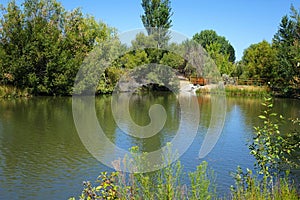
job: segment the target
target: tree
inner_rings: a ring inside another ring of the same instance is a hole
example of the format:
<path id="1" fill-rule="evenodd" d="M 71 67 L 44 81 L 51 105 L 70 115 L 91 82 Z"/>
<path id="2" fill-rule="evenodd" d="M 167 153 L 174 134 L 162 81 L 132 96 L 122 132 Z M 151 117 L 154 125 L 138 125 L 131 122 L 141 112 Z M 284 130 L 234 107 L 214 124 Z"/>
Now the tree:
<path id="1" fill-rule="evenodd" d="M 120 63 L 127 69 L 132 69 L 139 66 L 150 63 L 147 54 L 144 50 L 137 50 L 135 51 L 129 52 L 124 55 L 120 58 Z"/>
<path id="2" fill-rule="evenodd" d="M 274 77 L 274 70 L 277 65 L 277 53 L 276 49 L 271 46 L 267 41 L 263 40 L 262 42 L 255 44 L 250 45 L 244 52 L 242 59 L 242 64 L 244 67 L 244 76 L 248 78 L 257 78 L 266 79 L 266 81 L 272 81 Z"/>
<path id="3" fill-rule="evenodd" d="M 235 62 L 235 51 L 233 47 L 226 38 L 218 35 L 217 34 L 214 30 L 204 30 L 199 33 L 197 33 L 193 36 L 193 40 L 194 40 L 200 44 L 201 44 L 203 48 L 207 50 L 208 46 L 212 44 L 213 43 L 217 43 L 221 45 L 220 52 L 221 54 L 226 55 L 224 54 L 229 54 L 229 56 L 228 60 L 231 62 Z"/>
<path id="4" fill-rule="evenodd" d="M 1 82 L 8 84 L 13 84 L 14 81 L 17 81 L 14 72 L 21 64 L 22 66 L 20 58 L 22 54 L 22 49 L 25 45 L 25 33 L 23 29 L 25 25 L 24 20 L 24 15 L 21 10 L 17 5 L 15 1 L 8 2 L 7 8 L 2 7 L 2 16 L 0 20 L 0 43 L 1 55 L 0 59 L 2 79 Z M 22 71 L 19 72 L 22 73 Z"/>
<path id="5" fill-rule="evenodd" d="M 9 2 L 6 8 L 2 7 L 2 15 L 0 21 L 0 51 L 1 55 L 0 59 L 1 71 L 0 82 L 7 84 L 11 84 L 21 88 L 27 88 L 32 94 L 57 95 L 68 95 L 72 94 L 72 89 L 77 72 L 85 56 L 97 45 L 111 36 L 112 30 L 103 23 L 96 22 L 94 18 L 89 16 L 84 17 L 80 10 L 76 9 L 71 12 L 67 12 L 57 0 L 26 0 L 20 8 L 14 1 Z"/>
<path id="6" fill-rule="evenodd" d="M 136 35 L 135 39 L 131 41 L 132 47 L 134 49 L 139 49 L 152 48 L 157 46 L 157 42 L 154 40 L 153 36 L 148 36 L 141 32 Z"/>
<path id="7" fill-rule="evenodd" d="M 184 58 L 177 54 L 172 52 L 167 52 L 169 53 L 165 53 L 162 59 L 160 60 L 160 64 L 172 67 L 174 69 L 176 69 L 182 71 L 185 65 L 185 61 Z"/>
<path id="8" fill-rule="evenodd" d="M 154 35 L 156 41 L 158 41 L 158 48 L 162 47 L 168 43 L 169 39 L 170 39 L 168 30 L 172 27 L 171 23 L 172 23 L 171 17 L 173 13 L 172 12 L 170 4 L 170 0 L 142 0 L 142 8 L 144 9 L 144 13 L 141 17 L 142 22 L 144 26 L 147 31 L 148 35 Z"/>
<path id="9" fill-rule="evenodd" d="M 283 91 L 284 95 L 291 95 L 295 88 L 299 87 L 300 83 L 300 59 L 299 55 L 300 49 L 300 16 L 299 12 L 291 5 L 291 12 L 290 16 L 284 16 L 281 21 L 279 28 L 273 39 L 273 45 L 277 50 L 278 64 L 276 70 L 275 68 L 277 78 L 275 87 L 279 88 Z"/>
<path id="10" fill-rule="evenodd" d="M 221 53 L 221 48 L 222 48 L 220 43 L 212 43 L 206 46 L 207 50 L 207 51 L 210 56 L 214 61 L 221 75 L 225 74 L 228 75 L 232 75 L 232 74 L 234 71 L 234 64 L 228 61 L 230 55 L 226 53 L 224 54 Z"/>

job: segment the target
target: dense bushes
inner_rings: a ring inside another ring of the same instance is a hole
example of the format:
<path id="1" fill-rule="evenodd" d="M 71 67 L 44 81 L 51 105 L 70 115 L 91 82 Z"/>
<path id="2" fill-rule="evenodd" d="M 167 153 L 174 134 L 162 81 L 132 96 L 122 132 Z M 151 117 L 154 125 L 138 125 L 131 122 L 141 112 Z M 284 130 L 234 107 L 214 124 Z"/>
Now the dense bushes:
<path id="1" fill-rule="evenodd" d="M 0 20 L 0 83 L 28 89 L 30 93 L 42 95 L 68 95 L 72 94 L 72 89 L 77 71 L 86 55 L 91 51 L 96 44 L 112 36 L 113 30 L 103 23 L 96 22 L 94 18 L 89 16 L 84 16 L 78 8 L 70 12 L 65 11 L 61 4 L 54 0 L 49 1 L 43 0 L 35 0 L 33 1 L 27 0 L 19 7 L 15 1 L 10 1 L 6 7 L 2 7 L 2 16 Z"/>

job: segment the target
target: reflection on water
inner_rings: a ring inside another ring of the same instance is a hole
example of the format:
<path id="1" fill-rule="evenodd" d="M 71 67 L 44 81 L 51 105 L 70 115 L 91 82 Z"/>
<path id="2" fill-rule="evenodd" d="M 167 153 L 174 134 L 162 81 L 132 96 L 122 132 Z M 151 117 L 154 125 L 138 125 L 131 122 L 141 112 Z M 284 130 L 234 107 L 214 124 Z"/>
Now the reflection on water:
<path id="1" fill-rule="evenodd" d="M 46 97 L 42 98 L 7 100 L 0 100 L 0 197 L 4 199 L 65 199 L 80 192 L 82 188 L 82 181 L 95 179 L 102 170 L 110 170 L 90 155 L 82 144 L 76 132 L 72 115 L 72 98 L 56 98 Z M 254 159 L 249 154 L 247 144 L 252 135 L 253 126 L 260 123 L 258 117 L 261 111 L 261 99 L 249 98 L 227 98 L 227 109 L 225 125 L 221 136 L 215 148 L 204 158 L 215 171 L 218 191 L 225 192 L 233 182 L 230 174 L 239 165 L 243 168 L 252 168 Z M 148 112 L 151 105 L 158 104 L 164 106 L 167 115 L 167 119 L 163 130 L 152 137 L 143 139 L 127 135 L 118 127 L 113 117 L 111 109 L 111 96 L 105 96 L 97 97 L 95 105 L 98 121 L 109 139 L 119 147 L 126 149 L 137 145 L 144 151 L 154 151 L 173 139 L 175 134 L 179 127 L 180 115 L 180 107 L 176 96 L 168 93 L 154 93 L 149 95 L 137 96 L 132 96 L 130 103 L 130 114 L 135 123 L 144 126 L 150 122 Z M 200 147 L 210 124 L 212 107 L 210 96 L 202 96 L 198 98 L 200 114 L 200 122 L 197 136 L 188 150 L 181 158 L 185 172 L 195 170 L 196 166 L 202 162 L 198 157 Z M 276 112 L 281 113 L 287 117 L 300 117 L 300 100 L 277 99 L 274 104 Z M 187 96 L 185 100 L 188 104 L 189 100 Z M 185 137 L 189 137 L 188 131 Z M 189 119 L 185 119 L 188 124 Z"/>

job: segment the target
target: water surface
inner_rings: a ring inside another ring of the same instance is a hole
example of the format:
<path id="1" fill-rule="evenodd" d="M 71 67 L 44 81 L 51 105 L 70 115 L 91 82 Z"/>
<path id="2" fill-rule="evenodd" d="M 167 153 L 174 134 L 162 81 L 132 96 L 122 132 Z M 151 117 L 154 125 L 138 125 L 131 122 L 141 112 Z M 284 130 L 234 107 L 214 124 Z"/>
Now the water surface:
<path id="1" fill-rule="evenodd" d="M 82 189 L 82 181 L 89 180 L 95 180 L 101 171 L 111 170 L 99 162 L 89 154 L 81 142 L 75 128 L 72 113 L 72 98 L 35 97 L 31 99 L 0 100 L 0 199 L 66 199 L 71 196 L 78 195 Z M 198 133 L 193 143 L 185 154 L 180 158 L 186 173 L 195 170 L 196 166 L 204 160 L 208 161 L 210 167 L 215 171 L 217 190 L 220 194 L 228 193 L 233 181 L 230 173 L 235 171 L 238 165 L 244 168 L 253 168 L 254 159 L 249 153 L 247 146 L 252 135 L 254 125 L 258 125 L 260 121 L 257 116 L 261 113 L 261 105 L 262 99 L 250 98 L 227 98 L 227 108 L 225 124 L 221 137 L 213 150 L 203 159 L 198 158 L 199 149 L 210 123 L 211 115 L 211 100 L 209 96 L 198 97 L 201 116 Z M 179 125 L 180 115 L 180 108 L 176 96 L 168 93 L 156 93 L 147 95 L 132 97 L 130 105 L 130 113 L 133 120 L 141 126 L 146 125 L 150 122 L 148 111 L 149 107 L 154 104 L 160 104 L 164 106 L 168 117 L 163 130 L 158 134 L 147 139 L 142 139 L 129 136 L 120 130 L 116 124 L 111 111 L 110 96 L 103 96 L 97 97 L 95 106 L 100 124 L 109 139 L 119 147 L 127 149 L 133 146 L 139 146 L 141 150 L 150 152 L 158 149 L 163 146 L 174 137 Z M 289 99 L 275 99 L 274 110 L 288 117 L 300 118 L 300 101 Z M 285 125 L 284 129 L 289 129 L 289 125 Z M 190 119 L 185 119 L 187 124 Z"/>

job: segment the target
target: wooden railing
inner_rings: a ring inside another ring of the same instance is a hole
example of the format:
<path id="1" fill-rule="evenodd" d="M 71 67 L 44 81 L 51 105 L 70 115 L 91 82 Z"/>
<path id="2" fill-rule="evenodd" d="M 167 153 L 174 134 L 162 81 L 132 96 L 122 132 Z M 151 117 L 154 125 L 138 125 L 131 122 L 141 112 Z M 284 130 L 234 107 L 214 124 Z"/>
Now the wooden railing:
<path id="1" fill-rule="evenodd" d="M 202 77 L 189 77 L 189 80 L 192 84 L 197 85 L 203 86 L 207 84 L 207 80 Z"/>
<path id="2" fill-rule="evenodd" d="M 237 77 L 231 77 L 225 78 L 223 77 L 224 84 L 227 85 L 245 85 L 260 86 L 264 86 L 268 84 L 266 79 L 251 78 L 249 79 L 241 79 Z M 198 85 L 203 86 L 211 83 L 214 81 L 212 81 L 208 78 L 194 76 L 190 76 L 189 79 L 190 82 L 195 85 Z"/>

